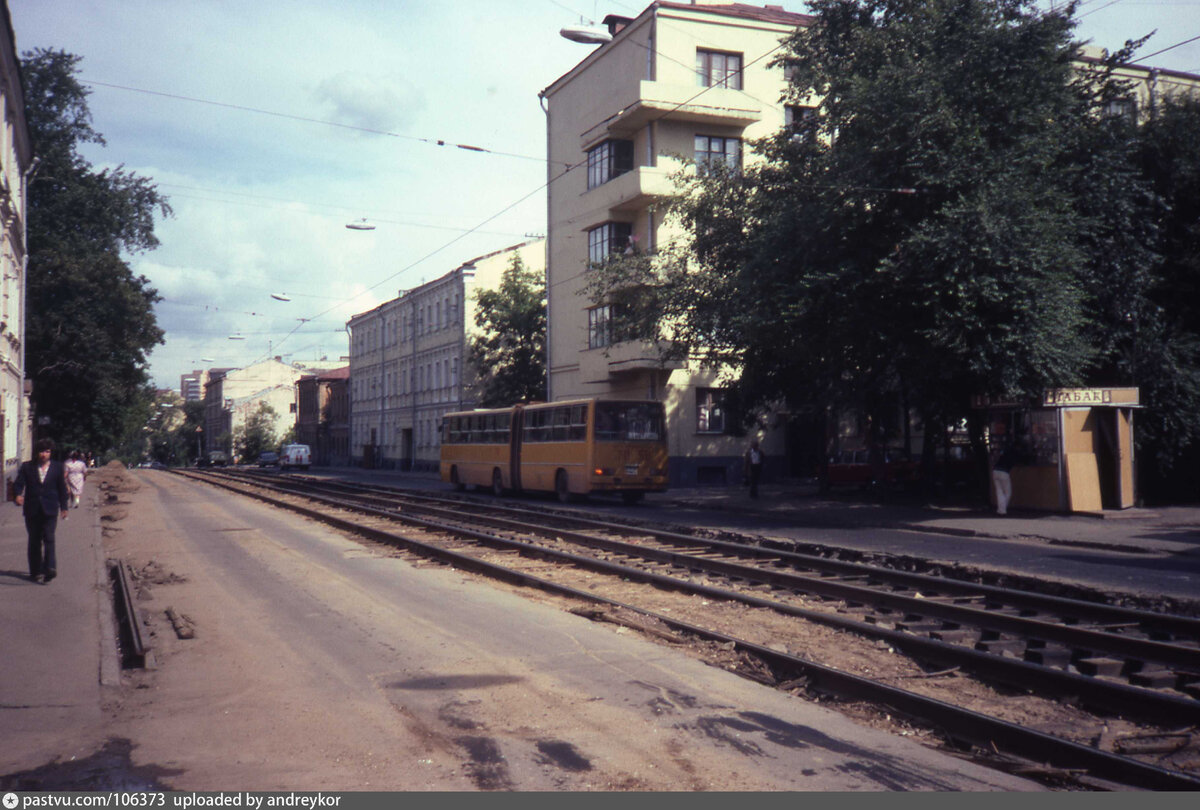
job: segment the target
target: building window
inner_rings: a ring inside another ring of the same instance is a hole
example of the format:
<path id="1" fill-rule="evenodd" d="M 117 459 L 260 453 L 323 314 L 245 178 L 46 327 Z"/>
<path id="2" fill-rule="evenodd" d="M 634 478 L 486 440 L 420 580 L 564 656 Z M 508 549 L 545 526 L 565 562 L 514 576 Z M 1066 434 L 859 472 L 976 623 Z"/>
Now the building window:
<path id="1" fill-rule="evenodd" d="M 629 140 L 608 140 L 590 149 L 587 154 L 588 164 L 588 189 L 595 188 L 633 169 L 633 142 Z"/>
<path id="2" fill-rule="evenodd" d="M 629 246 L 633 226 L 629 223 L 611 222 L 588 231 L 588 251 L 589 261 L 593 263 L 603 263 L 611 254 L 623 252 Z"/>
<path id="3" fill-rule="evenodd" d="M 810 107 L 787 105 L 785 109 L 785 129 L 790 135 L 793 140 L 802 140 L 811 136 L 816 116 L 816 108 Z"/>
<path id="4" fill-rule="evenodd" d="M 741 143 L 739 139 L 713 136 L 697 135 L 695 139 L 695 158 L 698 172 L 705 173 L 709 167 L 717 165 L 725 165 L 733 172 L 739 171 L 741 164 Z"/>
<path id="5" fill-rule="evenodd" d="M 612 310 L 609 304 L 588 309 L 588 348 L 592 349 L 604 347 L 612 344 Z"/>
<path id="6" fill-rule="evenodd" d="M 1104 113 L 1111 118 L 1123 119 L 1133 124 L 1137 123 L 1137 102 L 1135 98 L 1131 97 L 1114 98 L 1106 103 Z"/>
<path id="7" fill-rule="evenodd" d="M 696 67 L 697 79 L 699 86 L 708 87 L 722 87 L 738 90 L 742 90 L 742 55 L 737 53 L 728 53 L 698 49 L 696 56 Z"/>
<path id="8" fill-rule="evenodd" d="M 724 393 L 722 389 L 702 388 L 696 390 L 697 402 L 697 431 L 701 433 L 725 433 L 726 427 L 725 410 L 723 406 Z"/>

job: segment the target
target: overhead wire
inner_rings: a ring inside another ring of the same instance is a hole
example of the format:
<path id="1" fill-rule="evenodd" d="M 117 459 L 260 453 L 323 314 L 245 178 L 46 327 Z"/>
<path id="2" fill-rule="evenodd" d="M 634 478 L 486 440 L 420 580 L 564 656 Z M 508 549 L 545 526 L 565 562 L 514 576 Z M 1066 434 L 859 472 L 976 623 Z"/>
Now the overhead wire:
<path id="1" fill-rule="evenodd" d="M 541 162 L 545 162 L 546 158 L 450 141 L 445 139 L 407 135 L 397 132 L 350 124 L 312 117 L 274 111 L 247 105 L 241 105 L 201 98 L 110 83 L 81 77 L 81 81 L 86 84 L 210 106 L 301 122 L 321 125 L 423 143 L 440 147 L 450 147 L 467 151 Z"/>

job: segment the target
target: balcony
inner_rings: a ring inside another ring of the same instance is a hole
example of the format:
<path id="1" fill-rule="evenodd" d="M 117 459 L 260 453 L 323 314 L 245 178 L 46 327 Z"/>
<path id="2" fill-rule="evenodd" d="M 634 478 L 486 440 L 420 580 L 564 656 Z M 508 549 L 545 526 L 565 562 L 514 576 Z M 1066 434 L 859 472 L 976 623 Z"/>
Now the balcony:
<path id="1" fill-rule="evenodd" d="M 612 212 L 634 212 L 645 208 L 657 199 L 673 194 L 675 189 L 666 169 L 659 167 L 638 167 L 588 191 L 587 200 L 597 208 L 602 208 Z"/>
<path id="2" fill-rule="evenodd" d="M 601 348 L 586 350 L 580 353 L 580 374 L 584 383 L 602 383 L 623 374 L 638 372 L 680 369 L 684 367 L 683 361 L 674 359 L 666 360 L 662 356 L 666 346 L 658 342 L 645 340 L 632 340 Z"/>
<path id="3" fill-rule="evenodd" d="M 639 97 L 630 104 L 582 134 L 581 145 L 584 150 L 605 137 L 618 137 L 627 138 L 653 120 L 665 119 L 674 122 L 696 122 L 717 126 L 745 127 L 763 120 L 762 104 L 742 91 L 725 88 L 704 88 L 694 85 L 678 85 L 642 80 L 639 84 Z"/>

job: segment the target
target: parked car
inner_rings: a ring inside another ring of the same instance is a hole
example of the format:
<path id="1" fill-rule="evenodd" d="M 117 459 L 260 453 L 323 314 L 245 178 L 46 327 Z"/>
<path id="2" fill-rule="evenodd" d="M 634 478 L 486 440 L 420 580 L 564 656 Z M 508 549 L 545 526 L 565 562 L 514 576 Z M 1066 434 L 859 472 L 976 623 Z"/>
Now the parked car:
<path id="1" fill-rule="evenodd" d="M 306 471 L 310 465 L 311 454 L 310 447 L 304 444 L 290 444 L 283 447 L 279 462 L 281 470 L 286 470 L 295 467 Z"/>
<path id="2" fill-rule="evenodd" d="M 865 487 L 875 484 L 903 484 L 916 479 L 918 472 L 917 463 L 913 460 L 906 458 L 902 451 L 894 449 L 888 449 L 883 452 L 882 470 L 875 469 L 871 463 L 870 451 L 866 449 L 840 451 L 829 458 L 828 469 L 828 483 L 833 486 L 844 485 L 853 485 Z"/>
<path id="3" fill-rule="evenodd" d="M 258 461 L 258 467 L 280 466 L 280 457 L 278 453 L 273 451 L 264 451 L 259 454 Z"/>

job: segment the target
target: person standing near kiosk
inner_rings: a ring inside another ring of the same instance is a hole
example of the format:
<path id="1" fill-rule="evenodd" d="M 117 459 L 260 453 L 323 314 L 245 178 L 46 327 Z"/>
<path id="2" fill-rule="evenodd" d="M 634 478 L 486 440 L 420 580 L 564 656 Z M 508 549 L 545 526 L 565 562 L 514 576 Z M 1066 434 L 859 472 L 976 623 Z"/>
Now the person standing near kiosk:
<path id="1" fill-rule="evenodd" d="M 992 479 L 996 502 L 996 514 L 1001 515 L 1006 515 L 1008 506 L 1012 493 L 1011 471 L 1015 461 L 1015 454 L 1011 443 L 1006 442 L 1003 447 L 993 466 Z"/>

